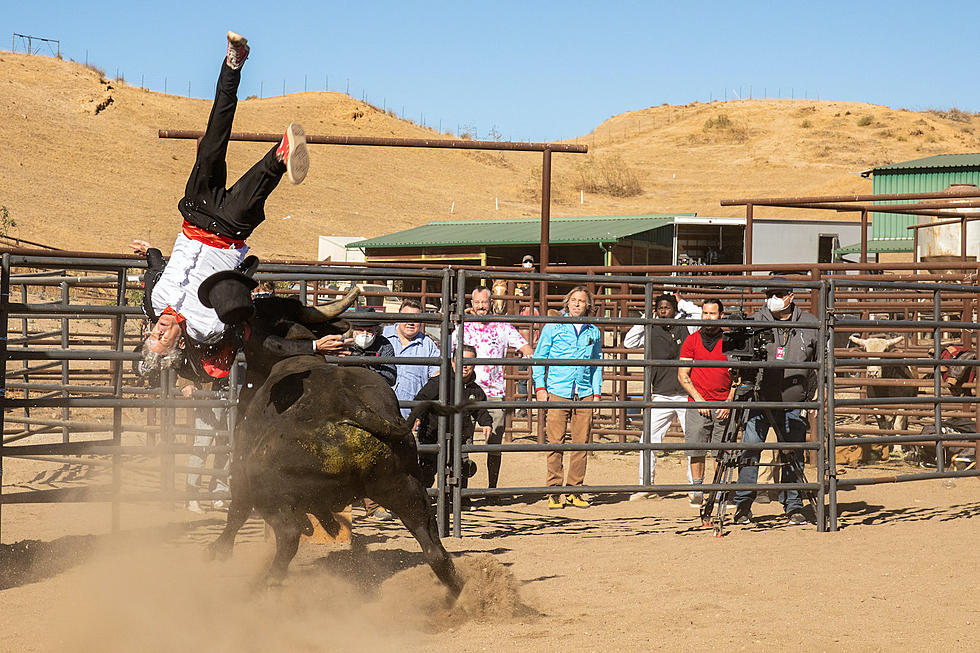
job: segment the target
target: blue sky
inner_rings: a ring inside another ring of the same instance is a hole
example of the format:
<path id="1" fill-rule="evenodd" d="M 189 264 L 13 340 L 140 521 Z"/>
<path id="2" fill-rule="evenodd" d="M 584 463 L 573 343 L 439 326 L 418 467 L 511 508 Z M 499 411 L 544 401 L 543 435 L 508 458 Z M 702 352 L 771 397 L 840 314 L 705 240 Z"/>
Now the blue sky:
<path id="1" fill-rule="evenodd" d="M 144 3 L 137 0 L 81 3 L 62 0 L 19 2 L 3 0 L 0 34 L 20 33 L 60 40 L 63 57 L 97 64 L 110 76 L 123 75 L 128 83 L 184 95 L 210 98 L 227 28 L 244 33 L 253 49 L 241 86 L 242 96 L 311 90 L 345 91 L 349 81 L 350 94 L 445 131 L 469 130 L 486 139 L 492 127 L 507 140 L 554 140 L 583 135 L 612 115 L 666 102 L 673 104 L 763 95 L 860 101 L 912 109 L 955 107 L 980 112 L 980 88 L 975 81 L 980 57 L 976 42 L 980 3 L 862 2 L 461 2 L 201 2 Z M 12 44 L 22 52 L 27 44 L 19 39 Z"/>

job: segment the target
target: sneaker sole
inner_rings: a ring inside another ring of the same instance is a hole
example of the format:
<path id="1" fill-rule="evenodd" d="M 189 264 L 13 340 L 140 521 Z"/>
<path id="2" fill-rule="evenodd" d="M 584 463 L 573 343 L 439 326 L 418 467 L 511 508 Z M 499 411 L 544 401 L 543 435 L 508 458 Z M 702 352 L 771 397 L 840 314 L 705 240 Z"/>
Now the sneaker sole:
<path id="1" fill-rule="evenodd" d="M 241 35 L 235 32 L 229 30 L 226 36 L 228 41 L 237 46 L 247 45 L 247 39 Z"/>
<path id="2" fill-rule="evenodd" d="M 289 144 L 289 155 L 286 160 L 287 174 L 291 183 L 295 185 L 301 183 L 307 175 L 309 166 L 309 159 L 305 133 L 303 127 L 297 123 L 291 123 L 287 129 Z"/>

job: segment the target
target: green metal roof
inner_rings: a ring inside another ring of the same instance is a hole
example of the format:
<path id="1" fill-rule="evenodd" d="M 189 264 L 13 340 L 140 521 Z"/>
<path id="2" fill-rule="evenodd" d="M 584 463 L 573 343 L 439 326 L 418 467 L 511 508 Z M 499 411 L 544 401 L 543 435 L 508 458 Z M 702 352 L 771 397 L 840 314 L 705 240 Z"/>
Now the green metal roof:
<path id="1" fill-rule="evenodd" d="M 913 247 L 913 239 L 889 239 L 869 239 L 867 245 L 867 251 L 870 254 L 885 253 L 894 253 L 911 252 Z M 858 243 L 836 249 L 834 253 L 838 255 L 855 254 L 859 254 L 862 246 Z"/>
<path id="2" fill-rule="evenodd" d="M 968 154 L 943 154 L 876 167 L 862 172 L 863 176 L 882 173 L 901 172 L 916 170 L 929 170 L 959 168 L 980 168 L 980 154 L 966 153 Z"/>
<path id="3" fill-rule="evenodd" d="M 380 248 L 476 245 L 527 245 L 540 243 L 540 218 L 520 218 L 514 219 L 470 220 L 448 220 L 432 221 L 425 225 L 379 237 L 347 243 L 346 248 Z M 574 244 L 612 242 L 625 237 L 671 224 L 676 216 L 695 216 L 694 212 L 675 214 L 655 214 L 615 216 L 554 217 L 550 221 L 550 244 Z"/>

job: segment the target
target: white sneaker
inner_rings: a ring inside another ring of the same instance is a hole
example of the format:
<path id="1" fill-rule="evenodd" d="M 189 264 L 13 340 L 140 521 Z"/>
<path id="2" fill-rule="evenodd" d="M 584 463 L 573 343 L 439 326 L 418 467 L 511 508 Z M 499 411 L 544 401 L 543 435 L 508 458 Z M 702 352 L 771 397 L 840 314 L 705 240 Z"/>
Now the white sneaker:
<path id="1" fill-rule="evenodd" d="M 309 158 L 305 132 L 302 126 L 294 122 L 288 126 L 276 151 L 276 157 L 286 165 L 288 178 L 292 184 L 299 184 L 305 179 L 309 166 Z"/>
<path id="2" fill-rule="evenodd" d="M 201 508 L 198 501 L 194 500 L 187 501 L 186 508 L 187 510 L 198 514 L 204 514 L 205 511 Z"/>
<path id="3" fill-rule="evenodd" d="M 227 34 L 228 47 L 226 57 L 226 62 L 229 67 L 234 70 L 239 70 L 247 58 L 250 50 L 244 37 L 232 31 L 228 31 Z"/>
<path id="4" fill-rule="evenodd" d="M 703 501 L 703 492 L 690 492 L 689 495 L 689 500 L 691 508 L 701 508 Z"/>
<path id="5" fill-rule="evenodd" d="M 220 510 L 224 509 L 226 504 L 223 500 L 217 499 L 219 500 L 214 500 L 212 505 L 214 510 Z"/>
<path id="6" fill-rule="evenodd" d="M 652 493 L 646 492 L 636 492 L 631 494 L 628 501 L 638 501 L 648 499 Z"/>

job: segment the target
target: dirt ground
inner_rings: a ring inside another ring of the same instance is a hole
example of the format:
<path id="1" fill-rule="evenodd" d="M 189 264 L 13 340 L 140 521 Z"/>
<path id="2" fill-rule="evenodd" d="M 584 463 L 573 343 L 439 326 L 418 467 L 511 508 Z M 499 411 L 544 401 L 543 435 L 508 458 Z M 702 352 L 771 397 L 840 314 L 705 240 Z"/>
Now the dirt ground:
<path id="1" fill-rule="evenodd" d="M 980 480 L 968 478 L 945 484 L 936 480 L 865 487 L 839 494 L 842 530 L 819 534 L 814 525 L 791 527 L 780 517 L 779 503 L 755 504 L 756 524 L 732 527 L 720 540 L 704 528 L 683 494 L 630 503 L 625 497 L 597 496 L 591 509 L 547 510 L 541 501 L 517 498 L 463 513 L 464 538 L 444 538 L 468 583 L 461 599 L 452 607 L 402 524 L 362 518 L 355 507 L 354 546 L 303 544 L 283 588 L 254 591 L 255 583 L 274 550 L 259 520 L 253 518 L 240 533 L 234 558 L 224 563 L 205 563 L 202 551 L 223 527 L 224 512 L 196 515 L 177 508 L 124 505 L 121 534 L 110 536 L 108 504 L 3 506 L 3 528 L 4 554 L 0 651 L 378 651 L 484 651 L 789 650 L 974 650 L 980 610 L 976 549 L 980 534 Z M 628 483 L 636 478 L 636 456 L 603 452 L 590 458 L 587 482 Z M 501 484 L 534 485 L 542 482 L 544 462 L 542 454 L 505 455 Z M 686 459 L 675 454 L 659 460 L 658 481 L 683 483 Z M 914 471 L 900 462 L 841 471 L 851 477 Z M 483 463 L 473 487 L 485 485 Z"/>

